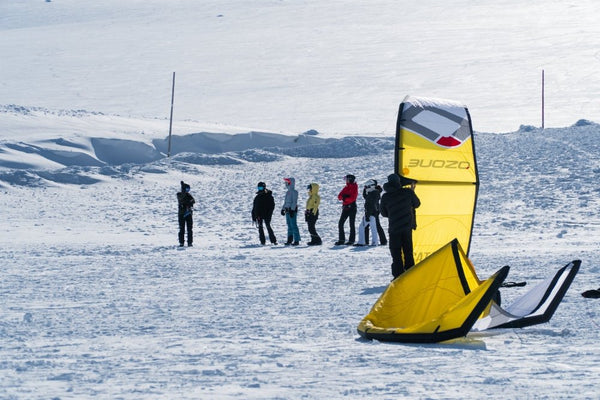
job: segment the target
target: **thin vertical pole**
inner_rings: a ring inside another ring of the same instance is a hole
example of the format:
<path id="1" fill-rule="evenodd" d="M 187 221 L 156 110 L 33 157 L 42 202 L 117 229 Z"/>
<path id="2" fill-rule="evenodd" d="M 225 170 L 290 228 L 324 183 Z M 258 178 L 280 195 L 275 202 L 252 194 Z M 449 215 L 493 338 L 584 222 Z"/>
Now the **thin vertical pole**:
<path id="1" fill-rule="evenodd" d="M 542 68 L 542 92 L 541 105 L 542 109 L 541 110 L 542 122 L 541 126 L 542 130 L 544 129 L 545 117 L 545 92 L 544 94 L 545 88 L 545 82 L 544 71 Z"/>
<path id="2" fill-rule="evenodd" d="M 171 151 L 171 144 L 172 128 L 173 114 L 174 98 L 175 78 L 175 72 L 173 72 L 172 83 L 172 95 L 171 100 L 170 119 L 169 132 L 168 147 L 168 151 L 167 156 L 170 157 Z"/>

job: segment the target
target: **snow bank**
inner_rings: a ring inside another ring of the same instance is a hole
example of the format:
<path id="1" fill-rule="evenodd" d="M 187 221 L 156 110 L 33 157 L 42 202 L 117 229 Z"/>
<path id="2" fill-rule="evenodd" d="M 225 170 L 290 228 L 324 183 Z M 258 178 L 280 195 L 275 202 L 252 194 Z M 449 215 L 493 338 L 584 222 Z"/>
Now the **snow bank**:
<path id="1" fill-rule="evenodd" d="M 28 120 L 33 117 L 38 125 L 42 118 L 49 131 L 26 136 L 24 140 L 7 139 L 0 142 L 0 180 L 13 185 L 31 184 L 32 180 L 41 183 L 40 179 L 58 183 L 88 184 L 97 183 L 99 179 L 83 179 L 81 167 L 90 167 L 88 173 L 114 176 L 119 174 L 115 168 L 121 166 L 142 166 L 165 160 L 168 149 L 168 137 L 154 138 L 144 132 L 132 132 L 123 126 L 135 126 L 136 120 L 79 110 L 55 112 L 40 108 L 30 108 L 11 105 L 2 107 L 0 115 L 12 114 L 11 124 L 20 128 L 33 122 Z M 299 135 L 292 135 L 253 131 L 242 133 L 212 132 L 201 132 L 182 135 L 173 135 L 171 139 L 171 154 L 173 160 L 182 163 L 211 166 L 240 164 L 246 162 L 271 162 L 280 160 L 283 156 L 322 158 L 351 158 L 393 149 L 393 138 L 358 137 L 328 138 L 319 137 L 314 129 Z M 95 125 L 91 132 L 83 130 L 87 123 Z M 144 125 L 147 121 L 139 120 L 139 125 Z M 103 136 L 95 136 L 103 132 L 108 132 Z M 22 174 L 25 169 L 29 175 Z"/>

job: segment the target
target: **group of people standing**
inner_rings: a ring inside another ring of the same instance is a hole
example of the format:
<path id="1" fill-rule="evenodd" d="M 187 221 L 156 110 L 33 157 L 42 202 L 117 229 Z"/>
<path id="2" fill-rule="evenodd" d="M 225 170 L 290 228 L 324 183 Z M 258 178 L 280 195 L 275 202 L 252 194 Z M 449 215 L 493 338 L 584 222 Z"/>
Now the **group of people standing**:
<path id="1" fill-rule="evenodd" d="M 355 243 L 356 235 L 355 223 L 357 212 L 357 200 L 359 191 L 355 176 L 348 173 L 345 177 L 345 187 L 338 193 L 338 198 L 342 203 L 342 209 L 338 224 L 338 239 L 335 246 L 346 245 L 365 246 L 369 241 L 369 232 L 371 246 L 388 244 L 392 258 L 392 274 L 394 279 L 414 265 L 412 232 L 416 227 L 416 218 L 415 209 L 420 206 L 420 201 L 414 191 L 417 182 L 394 174 L 389 175 L 383 188 L 373 179 L 368 180 L 364 185 L 362 193 L 364 200 L 364 215 L 358 229 L 358 242 Z M 273 195 L 264 182 L 258 182 L 252 210 L 252 220 L 258 228 L 260 244 L 266 245 L 265 227 L 271 244 L 277 244 L 277 239 L 271 225 L 271 221 L 275 206 Z M 287 240 L 284 245 L 298 246 L 301 240 L 297 222 L 298 206 L 298 192 L 295 187 L 295 178 L 284 178 L 286 193 L 280 214 L 286 218 L 287 230 Z M 185 232 L 187 229 L 187 246 L 193 246 L 193 207 L 196 201 L 190 193 L 190 185 L 181 181 L 181 191 L 177 193 L 179 229 L 179 245 L 183 248 L 185 241 Z M 304 215 L 311 238 L 307 245 L 313 246 L 322 244 L 322 240 L 316 229 L 316 223 L 318 219 L 320 202 L 319 187 L 318 183 L 310 183 L 306 188 L 308 192 Z M 389 220 L 388 227 L 389 241 L 379 221 L 379 214 Z M 350 229 L 348 240 L 346 240 L 345 225 L 348 220 Z"/>
<path id="2" fill-rule="evenodd" d="M 269 239 L 272 244 L 277 244 L 277 240 L 270 223 L 275 206 L 273 195 L 264 182 L 259 182 L 257 186 L 257 192 L 253 202 L 252 215 L 252 221 L 258 226 L 260 244 L 266 244 L 266 239 L 264 228 L 265 226 L 268 233 Z M 283 205 L 281 209 L 281 215 L 285 217 L 288 230 L 285 245 L 290 245 L 295 246 L 299 245 L 301 239 L 297 223 L 298 205 L 298 192 L 295 188 L 295 180 L 292 176 L 291 178 L 284 178 L 285 185 L 287 189 Z M 307 186 L 308 194 L 305 210 L 305 217 L 311 237 L 311 241 L 306 244 L 311 245 L 322 245 L 322 240 L 316 230 L 316 223 L 318 218 L 320 201 L 319 186 L 317 183 L 312 183 Z"/>
<path id="3" fill-rule="evenodd" d="M 363 188 L 362 195 L 365 201 L 364 208 L 364 216 L 361 220 L 358 232 L 358 242 L 355 243 L 356 236 L 355 221 L 356 221 L 357 209 L 356 201 L 358 197 L 358 186 L 355 182 L 356 179 L 354 175 L 345 175 L 346 186 L 338 193 L 338 198 L 342 203 L 342 212 L 338 224 L 338 240 L 334 245 L 346 245 L 365 246 L 369 240 L 369 230 L 371 233 L 371 240 L 370 245 L 375 246 L 379 244 L 383 245 L 387 245 L 387 239 L 379 220 L 380 210 L 379 206 L 381 195 L 383 190 L 376 180 L 371 179 L 366 182 Z M 350 233 L 347 242 L 345 239 L 345 234 L 344 227 L 347 220 L 349 220 Z"/>
<path id="4" fill-rule="evenodd" d="M 414 191 L 417 182 L 392 173 L 382 188 L 373 178 L 364 183 L 362 194 L 364 199 L 364 215 L 358 229 L 358 242 L 356 242 L 356 230 L 357 200 L 359 191 L 355 176 L 348 173 L 345 177 L 346 184 L 337 196 L 342 203 L 342 210 L 338 224 L 338 239 L 335 243 L 336 246 L 345 245 L 366 246 L 369 241 L 369 232 L 371 246 L 388 244 L 392 258 L 392 274 L 394 279 L 414 264 L 412 237 L 412 230 L 416 228 L 415 209 L 420 206 L 420 201 Z M 265 227 L 271 244 L 277 244 L 277 240 L 270 223 L 275 206 L 273 195 L 264 182 L 259 182 L 252 210 L 252 220 L 258 228 L 260 244 L 266 244 Z M 284 178 L 286 192 L 281 214 L 286 217 L 287 231 L 287 240 L 284 245 L 298 246 L 301 239 L 297 223 L 298 205 L 298 192 L 295 187 L 295 178 Z M 307 244 L 311 246 L 322 244 L 322 240 L 316 230 L 316 223 L 318 219 L 320 200 L 318 183 L 307 184 L 308 196 L 304 213 L 311 239 Z M 379 214 L 389 219 L 389 242 L 379 220 Z M 348 240 L 346 240 L 345 225 L 348 220 L 350 229 Z"/>
<path id="5" fill-rule="evenodd" d="M 416 226 L 415 209 L 420 206 L 420 201 L 414 191 L 417 182 L 394 174 L 389 175 L 382 189 L 374 179 L 368 180 L 364 185 L 362 193 L 364 200 L 364 214 L 359 227 L 358 242 L 355 244 L 356 234 L 355 223 L 357 212 L 358 187 L 355 175 L 347 174 L 345 178 L 345 187 L 338 193 L 338 198 L 342 203 L 342 210 L 338 224 L 338 240 L 335 245 L 348 245 L 365 246 L 369 241 L 369 232 L 371 246 L 388 244 L 392 258 L 392 274 L 395 278 L 414 265 L 412 231 Z M 272 193 L 263 182 L 259 182 L 252 210 L 252 220 L 258 228 L 261 245 L 266 245 L 265 227 L 271 244 L 277 244 L 277 240 L 271 224 L 275 203 Z M 295 187 L 295 178 L 284 178 L 286 192 L 281 214 L 285 217 L 288 230 L 285 245 L 298 246 L 301 239 L 297 223 L 298 205 L 298 192 Z M 185 235 L 187 229 L 187 245 L 191 247 L 193 243 L 193 207 L 196 201 L 190 193 L 190 185 L 181 181 L 181 191 L 177 193 L 179 230 L 179 246 L 184 247 Z M 308 194 L 304 215 L 311 238 L 307 245 L 312 246 L 322 244 L 322 240 L 316 229 L 316 223 L 318 219 L 320 202 L 319 187 L 318 183 L 311 183 L 306 187 Z M 388 229 L 389 241 L 378 219 L 380 214 L 389 220 Z M 347 242 L 344 228 L 348 219 L 350 230 Z"/>

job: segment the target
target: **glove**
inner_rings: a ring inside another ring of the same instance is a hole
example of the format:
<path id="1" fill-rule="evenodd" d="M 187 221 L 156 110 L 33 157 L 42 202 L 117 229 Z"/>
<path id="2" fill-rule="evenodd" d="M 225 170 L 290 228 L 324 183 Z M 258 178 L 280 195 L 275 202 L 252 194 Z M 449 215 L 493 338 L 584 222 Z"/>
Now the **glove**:
<path id="1" fill-rule="evenodd" d="M 281 215 L 284 216 L 285 216 L 286 212 L 285 209 L 282 209 L 281 211 Z"/>

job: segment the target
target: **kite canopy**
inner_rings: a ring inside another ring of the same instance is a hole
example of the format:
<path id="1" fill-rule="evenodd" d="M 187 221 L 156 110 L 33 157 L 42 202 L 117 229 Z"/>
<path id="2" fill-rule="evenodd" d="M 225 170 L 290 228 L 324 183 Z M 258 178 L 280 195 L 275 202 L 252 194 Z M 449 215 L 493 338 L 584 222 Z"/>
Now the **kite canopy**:
<path id="1" fill-rule="evenodd" d="M 479 181 L 476 164 L 471 117 L 465 105 L 454 101 L 422 98 L 407 96 L 400 105 L 397 123 L 395 162 L 396 173 L 403 177 L 419 181 L 415 190 L 421 201 L 421 205 L 416 211 L 417 229 L 413 232 L 414 254 L 415 262 L 420 261 L 456 237 L 468 255 L 469 249 Z"/>
<path id="2" fill-rule="evenodd" d="M 492 302 L 491 307 L 486 312 L 482 318 L 477 321 L 473 327 L 472 331 L 480 331 L 495 328 L 520 328 L 547 322 L 550 320 L 567 291 L 580 267 L 581 260 L 574 260 L 556 272 L 555 275 L 538 284 L 533 288 L 513 302 L 510 307 L 503 309 L 496 302 Z"/>
<path id="3" fill-rule="evenodd" d="M 358 326 L 357 331 L 363 338 L 410 343 L 430 343 L 444 341 L 466 336 L 469 331 L 481 331 L 497 328 L 518 328 L 548 322 L 556 310 L 578 271 L 581 262 L 576 260 L 559 269 L 554 276 L 540 283 L 518 299 L 505 311 L 493 299 L 508 274 L 509 266 L 502 268 L 486 281 L 480 281 L 459 243 L 455 239 L 397 278 L 390 284 Z"/>
<path id="4" fill-rule="evenodd" d="M 464 336 L 472 329 L 479 331 L 493 328 L 524 327 L 549 321 L 578 272 L 581 261 L 575 260 L 529 291 L 508 308 L 503 309 L 493 299 L 508 273 L 509 267 L 503 267 L 486 281 L 480 281 L 467 257 L 470 245 L 479 183 L 470 115 L 466 107 L 460 103 L 446 100 L 419 98 L 407 96 L 400 105 L 397 123 L 395 161 L 395 170 L 404 182 L 418 181 L 415 191 L 421 200 L 421 205 L 416 211 L 417 227 L 413 234 L 414 257 L 417 264 L 392 282 L 358 326 L 359 335 L 369 339 L 405 342 L 438 342 Z"/>
<path id="5" fill-rule="evenodd" d="M 490 302 L 507 275 L 510 267 L 503 267 L 490 278 L 483 282 L 478 279 L 473 268 L 457 240 L 453 240 L 400 276 L 390 284 L 358 326 L 358 332 L 363 338 L 387 341 L 422 343 L 439 342 L 465 336 Z"/>

